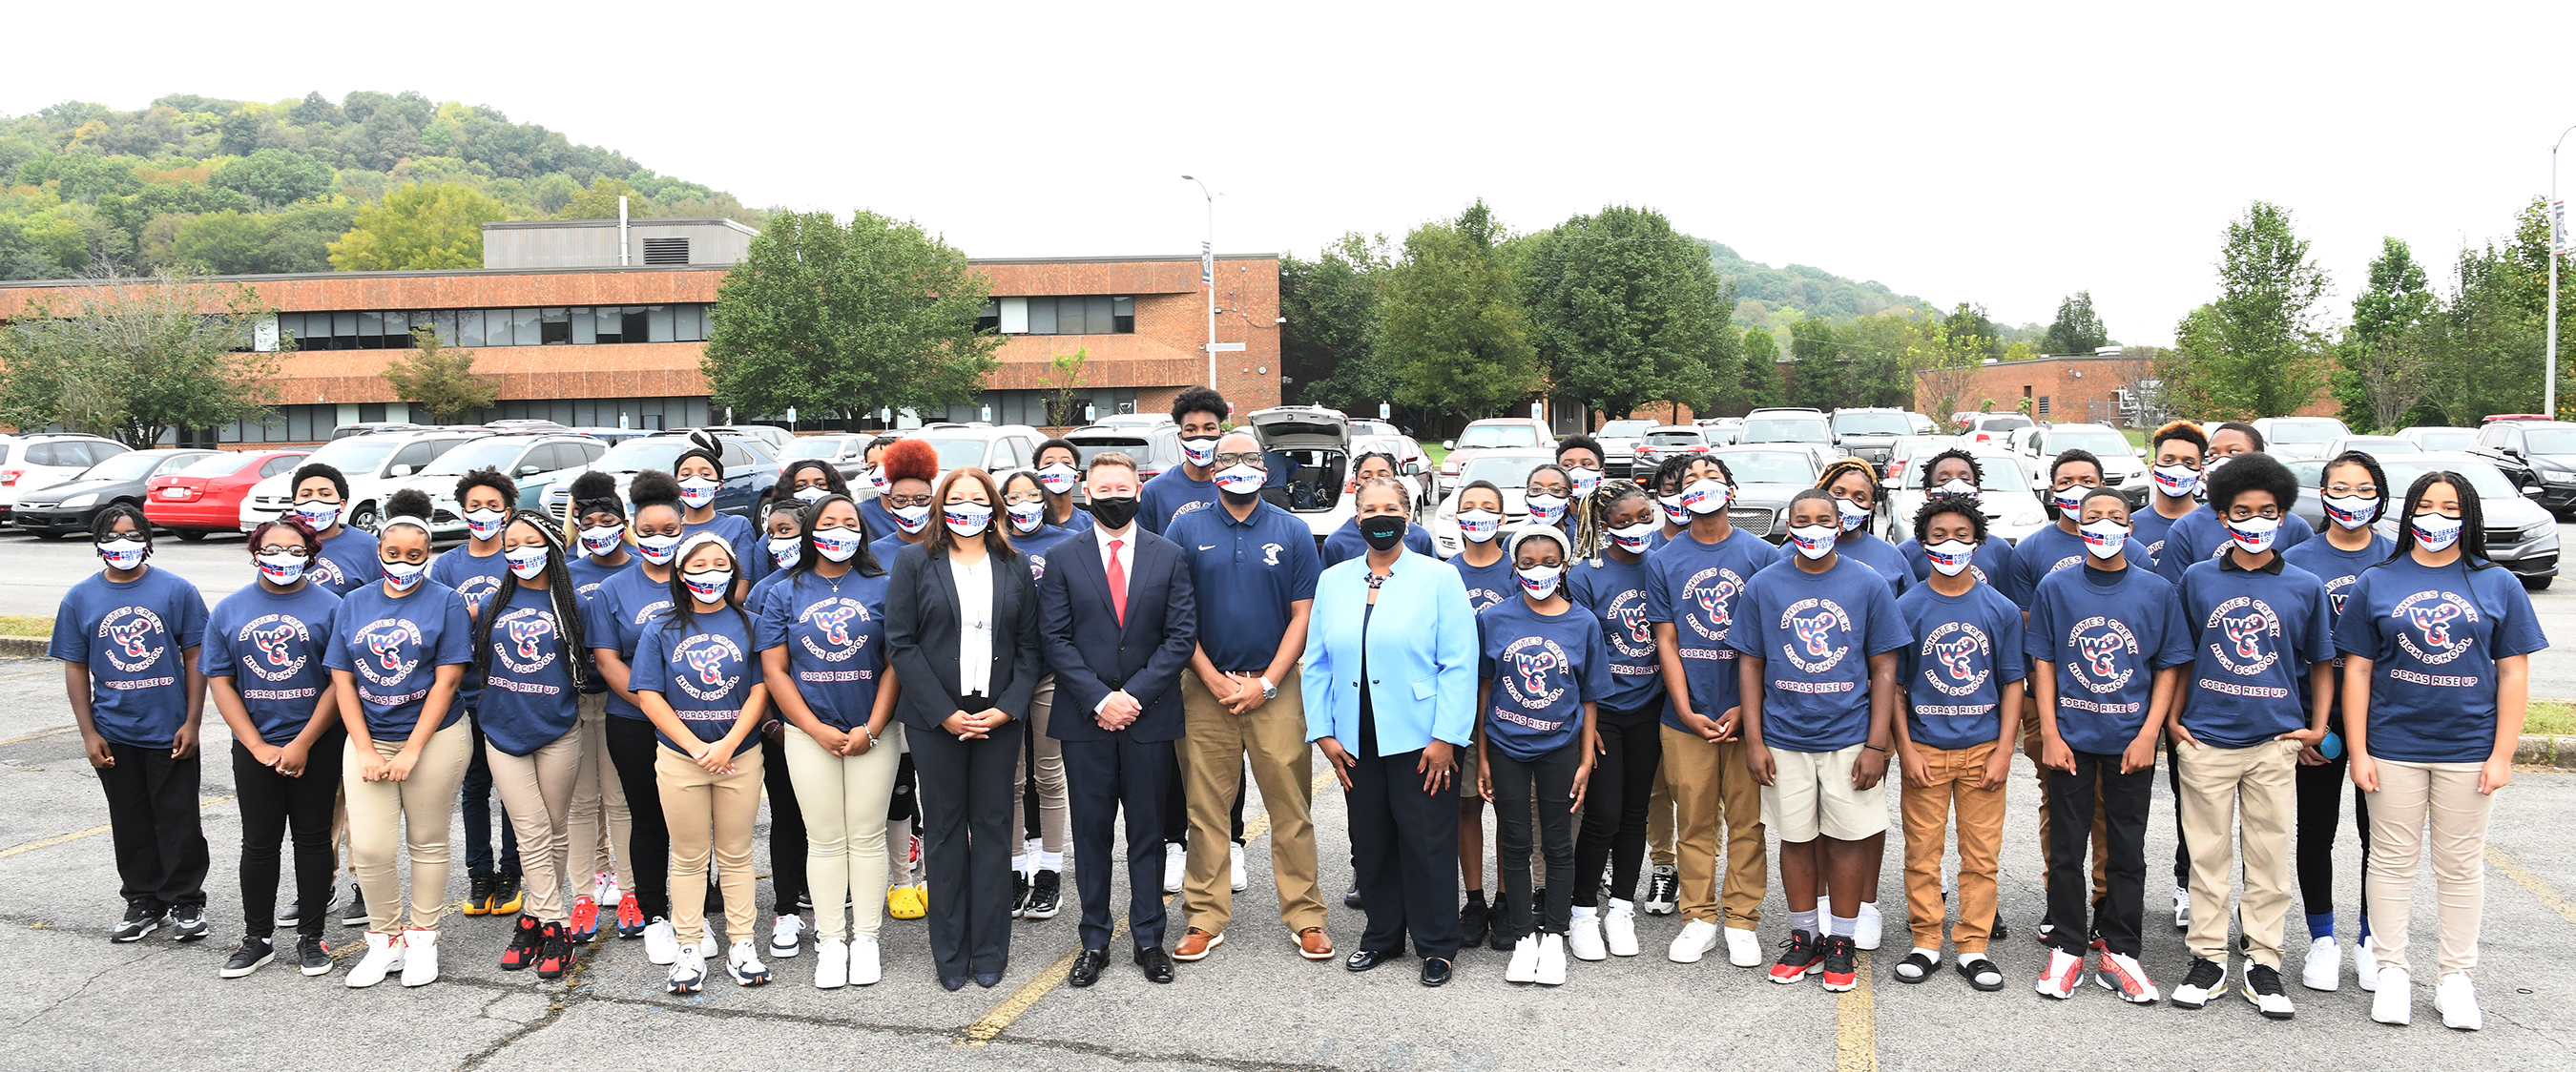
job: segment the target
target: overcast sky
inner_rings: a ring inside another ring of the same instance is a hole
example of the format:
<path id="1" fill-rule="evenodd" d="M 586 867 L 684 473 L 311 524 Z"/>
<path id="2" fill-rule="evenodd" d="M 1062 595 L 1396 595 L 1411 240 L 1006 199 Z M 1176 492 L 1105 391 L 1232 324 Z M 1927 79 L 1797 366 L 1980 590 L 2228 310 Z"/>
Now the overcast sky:
<path id="1" fill-rule="evenodd" d="M 332 5 L 307 15 L 197 8 L 127 24 L 93 47 L 73 42 L 110 32 L 81 4 L 18 10 L 0 113 L 21 114 L 70 98 L 132 110 L 167 92 L 262 100 L 375 88 L 485 104 L 762 206 L 871 210 L 916 219 L 975 256 L 1195 253 L 1207 219 L 1192 173 L 1215 189 L 1219 250 L 1314 252 L 1346 229 L 1400 235 L 1483 196 L 1515 230 L 1538 229 L 1612 202 L 1659 208 L 1679 227 L 1769 264 L 1805 263 L 1939 302 L 1978 301 L 2000 321 L 2048 321 L 2062 295 L 2087 288 L 2116 339 L 2167 344 L 2177 318 L 2212 295 L 2224 222 L 2254 198 L 2285 204 L 2335 280 L 2338 321 L 2382 235 L 2403 237 L 2444 276 L 2458 248 L 2505 234 L 2518 207 L 2549 185 L 2549 143 L 2576 118 L 2576 3 L 2390 5 L 2167 2 L 2110 13 L 2096 5 L 1859 4 L 1552 5 L 1521 16 L 1489 4 L 908 5 L 882 14 L 847 5 L 625 5 L 557 18 L 523 4 Z"/>

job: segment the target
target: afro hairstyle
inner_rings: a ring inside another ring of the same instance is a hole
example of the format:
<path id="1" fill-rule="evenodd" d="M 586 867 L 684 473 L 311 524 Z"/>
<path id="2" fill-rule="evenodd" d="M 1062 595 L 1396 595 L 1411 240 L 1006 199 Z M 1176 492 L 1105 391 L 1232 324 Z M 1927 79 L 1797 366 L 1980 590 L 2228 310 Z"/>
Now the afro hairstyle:
<path id="1" fill-rule="evenodd" d="M 515 506 L 519 501 L 519 490 L 513 478 L 500 472 L 496 467 L 487 466 L 472 470 L 460 476 L 453 490 L 460 507 L 469 491 L 478 487 L 488 488 L 499 493 L 506 510 Z"/>
<path id="2" fill-rule="evenodd" d="M 2216 511 L 2223 513 L 2231 508 L 2239 495 L 2249 491 L 2263 491 L 2271 493 L 2277 505 L 2285 515 L 2296 502 L 2298 489 L 2296 477 L 2279 461 L 2264 453 L 2241 454 L 2207 477 L 2210 505 Z"/>
<path id="3" fill-rule="evenodd" d="M 643 470 L 635 474 L 629 484 L 628 497 L 637 515 L 649 507 L 658 505 L 669 506 L 676 510 L 679 508 L 679 489 L 676 481 L 669 473 L 658 470 Z"/>
<path id="4" fill-rule="evenodd" d="M 936 482 L 939 472 L 938 451 L 925 440 L 906 437 L 887 448 L 880 461 L 884 475 L 889 482 L 916 478 L 926 483 Z"/>

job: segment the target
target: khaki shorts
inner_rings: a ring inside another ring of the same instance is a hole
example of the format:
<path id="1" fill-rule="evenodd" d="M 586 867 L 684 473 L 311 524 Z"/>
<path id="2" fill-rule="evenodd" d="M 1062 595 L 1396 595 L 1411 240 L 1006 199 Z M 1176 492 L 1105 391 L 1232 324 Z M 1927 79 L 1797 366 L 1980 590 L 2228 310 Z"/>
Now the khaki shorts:
<path id="1" fill-rule="evenodd" d="M 1774 748 L 1769 751 L 1775 766 L 1774 784 L 1761 789 L 1763 823 L 1786 844 L 1810 842 L 1820 835 L 1846 841 L 1859 840 L 1887 832 L 1889 825 L 1886 803 L 1880 790 L 1859 791 L 1852 783 L 1852 773 L 1864 746 L 1857 744 L 1834 752 L 1806 753 Z"/>
<path id="2" fill-rule="evenodd" d="M 1479 749 L 1475 744 L 1455 748 L 1457 770 L 1454 776 L 1458 796 L 1463 800 L 1482 800 L 1478 787 Z"/>

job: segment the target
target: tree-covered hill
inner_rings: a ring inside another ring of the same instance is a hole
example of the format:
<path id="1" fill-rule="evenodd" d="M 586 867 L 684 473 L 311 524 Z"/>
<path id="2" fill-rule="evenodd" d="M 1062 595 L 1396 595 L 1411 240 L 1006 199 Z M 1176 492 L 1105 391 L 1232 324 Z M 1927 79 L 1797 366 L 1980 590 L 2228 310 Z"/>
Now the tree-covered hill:
<path id="1" fill-rule="evenodd" d="M 335 259 L 331 246 L 355 228 L 474 228 L 473 246 L 479 258 L 479 223 L 489 219 L 613 216 L 618 194 L 629 194 L 632 213 L 657 216 L 725 216 L 756 225 L 763 216 L 724 192 L 655 173 L 615 150 L 579 144 L 538 124 L 516 123 L 489 106 L 432 101 L 419 94 L 358 91 L 335 103 L 316 94 L 270 104 L 171 94 L 136 112 L 71 101 L 26 116 L 0 117 L 0 279 L 64 278 L 110 268 L 142 273 L 171 268 L 224 274 L 394 267 L 460 267 L 472 265 L 387 261 L 382 250 L 408 248 L 398 240 L 355 244 Z M 388 206 L 386 196 L 409 187 L 425 188 Z"/>
<path id="2" fill-rule="evenodd" d="M 1736 287 L 1738 303 L 1733 316 L 1740 326 L 1760 328 L 1785 336 L 1785 321 L 1808 317 L 1838 322 L 1894 309 L 1934 312 L 1934 306 L 1922 298 L 1898 293 L 1876 281 L 1857 282 L 1813 266 L 1793 264 L 1778 268 L 1745 259 L 1723 243 L 1701 239 L 1719 276 Z M 1782 310 L 1795 310 L 1798 316 L 1780 317 Z"/>

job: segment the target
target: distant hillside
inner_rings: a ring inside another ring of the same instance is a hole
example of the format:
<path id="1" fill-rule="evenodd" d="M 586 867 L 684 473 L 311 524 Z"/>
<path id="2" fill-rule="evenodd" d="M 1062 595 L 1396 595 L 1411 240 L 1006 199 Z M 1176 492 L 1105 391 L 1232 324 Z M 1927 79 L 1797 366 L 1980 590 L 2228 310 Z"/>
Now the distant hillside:
<path id="1" fill-rule="evenodd" d="M 1897 293 L 1877 281 L 1856 282 L 1816 267 L 1792 264 L 1780 269 L 1745 259 L 1723 243 L 1700 239 L 1720 276 L 1737 287 L 1738 303 L 1734 318 L 1741 328 L 1759 327 L 1785 338 L 1785 324 L 1799 317 L 1780 317 L 1782 310 L 1794 310 L 1802 316 L 1842 321 L 1895 308 L 1931 311 L 1933 306 L 1922 298 Z"/>
<path id="2" fill-rule="evenodd" d="M 576 143 L 538 124 L 515 123 L 490 107 L 431 101 L 420 94 L 359 91 L 335 103 L 316 94 L 269 104 L 173 94 L 131 113 L 83 102 L 66 102 L 27 116 L 0 117 L 0 279 L 63 278 L 108 265 L 144 273 L 178 265 L 215 273 L 329 271 L 325 244 L 344 233 L 360 208 L 407 184 L 441 182 L 472 186 L 516 218 L 613 214 L 616 194 L 629 193 L 632 211 L 654 216 L 725 216 L 756 225 L 763 216 L 724 192 L 655 173 L 616 151 Z"/>

